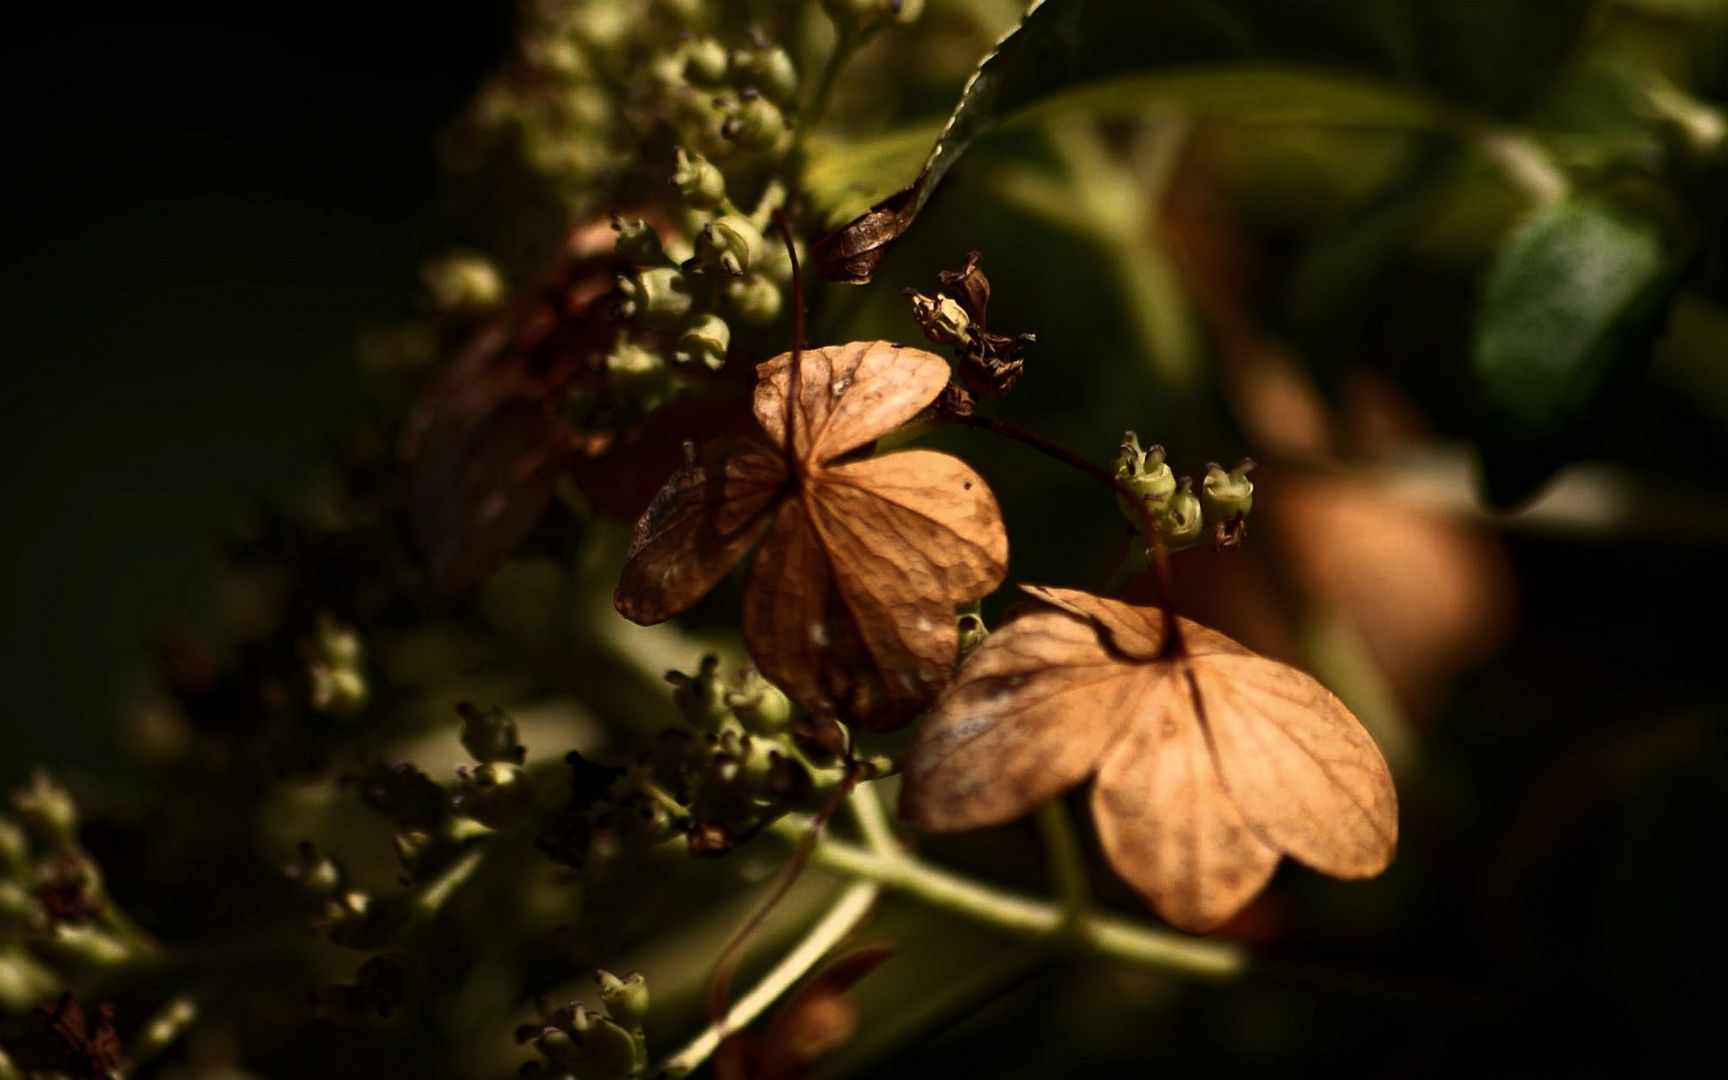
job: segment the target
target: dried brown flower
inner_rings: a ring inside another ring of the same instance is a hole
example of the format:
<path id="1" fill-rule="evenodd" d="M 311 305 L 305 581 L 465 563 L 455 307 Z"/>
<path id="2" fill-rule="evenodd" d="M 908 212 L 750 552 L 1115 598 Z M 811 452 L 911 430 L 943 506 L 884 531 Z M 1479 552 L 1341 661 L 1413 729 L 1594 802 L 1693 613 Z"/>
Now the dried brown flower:
<path id="1" fill-rule="evenodd" d="M 1187 619 L 1180 620 L 1180 648 L 1166 647 L 1166 613 L 1076 591 L 1034 587 L 1027 590 L 1046 605 L 993 632 L 963 663 L 954 683 L 929 715 L 909 754 L 900 812 L 907 820 L 937 831 L 965 830 L 1009 821 L 1093 776 L 1091 803 L 1100 842 L 1110 863 L 1173 925 L 1196 932 L 1212 929 L 1236 913 L 1264 887 L 1282 854 L 1336 878 L 1365 878 L 1383 871 L 1396 848 L 1397 804 L 1390 773 L 1376 745 L 1345 706 L 1313 678 Z"/>
<path id="2" fill-rule="evenodd" d="M 998 506 L 980 475 L 950 455 L 915 449 L 860 460 L 847 457 L 906 422 L 931 403 L 949 382 L 949 365 L 933 354 L 876 340 L 801 352 L 796 414 L 789 406 L 793 353 L 760 364 L 753 410 L 772 447 L 739 438 L 713 442 L 668 481 L 639 522 L 614 599 L 619 612 L 639 624 L 657 623 L 687 609 L 715 586 L 761 535 L 767 534 L 748 583 L 743 615 L 744 635 L 760 671 L 804 707 L 878 730 L 901 726 L 934 697 L 949 678 L 958 645 L 954 608 L 994 590 L 1006 574 L 1007 542 Z"/>

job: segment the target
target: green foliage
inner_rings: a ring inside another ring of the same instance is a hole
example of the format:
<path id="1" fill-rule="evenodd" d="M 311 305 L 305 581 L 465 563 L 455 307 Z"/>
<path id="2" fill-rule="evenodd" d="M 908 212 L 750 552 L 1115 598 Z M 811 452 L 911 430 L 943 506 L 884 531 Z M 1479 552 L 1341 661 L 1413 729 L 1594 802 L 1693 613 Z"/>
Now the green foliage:
<path id="1" fill-rule="evenodd" d="M 1579 200 L 1539 209 L 1505 241 L 1486 280 L 1475 336 L 1474 359 L 1482 400 L 1482 442 L 1486 488 L 1495 501 L 1512 504 L 1525 498 L 1588 445 L 1591 424 L 1599 419 L 1605 401 L 1648 362 L 1652 342 L 1678 281 L 1679 260 L 1657 224 L 1596 202 Z"/>

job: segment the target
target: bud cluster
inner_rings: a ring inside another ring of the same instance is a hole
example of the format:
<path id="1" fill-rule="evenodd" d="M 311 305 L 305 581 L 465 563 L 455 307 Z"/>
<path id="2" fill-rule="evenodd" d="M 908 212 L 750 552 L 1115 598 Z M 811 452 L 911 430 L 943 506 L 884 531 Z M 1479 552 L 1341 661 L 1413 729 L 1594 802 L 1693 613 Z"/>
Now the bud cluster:
<path id="1" fill-rule="evenodd" d="M 0 814 L 0 971 L 10 976 L 0 980 L 0 1013 L 27 1009 L 50 995 L 65 982 L 43 959 L 80 968 L 103 967 L 125 963 L 147 945 L 109 897 L 99 866 L 78 841 L 79 814 L 71 795 L 44 770 L 36 771 L 27 785 L 11 793 L 6 812 Z"/>
<path id="2" fill-rule="evenodd" d="M 583 1080 L 621 1080 L 644 1073 L 648 1062 L 643 1024 L 648 1010 L 649 993 L 645 978 L 633 972 L 621 977 L 603 970 L 596 973 L 601 1009 L 591 1009 L 582 1001 L 570 1001 L 558 1007 L 543 998 L 536 1003 L 537 1021 L 520 1025 L 514 1034 L 519 1045 L 532 1045 L 541 1057 L 525 1064 L 518 1073 L 525 1078 L 579 1077 Z"/>
<path id="3" fill-rule="evenodd" d="M 1123 436 L 1114 476 L 1143 504 L 1138 508 L 1124 496 L 1118 495 L 1119 508 L 1137 530 L 1144 530 L 1144 520 L 1149 517 L 1165 548 L 1174 552 L 1200 543 L 1210 531 L 1214 550 L 1229 550 L 1241 545 L 1246 533 L 1246 519 L 1252 507 L 1253 483 L 1246 477 L 1255 464 L 1246 458 L 1229 472 L 1216 463 L 1210 464 L 1197 495 L 1192 477 L 1177 477 L 1167 462 L 1165 448 L 1158 444 L 1142 450 L 1136 434 L 1131 430 Z"/>

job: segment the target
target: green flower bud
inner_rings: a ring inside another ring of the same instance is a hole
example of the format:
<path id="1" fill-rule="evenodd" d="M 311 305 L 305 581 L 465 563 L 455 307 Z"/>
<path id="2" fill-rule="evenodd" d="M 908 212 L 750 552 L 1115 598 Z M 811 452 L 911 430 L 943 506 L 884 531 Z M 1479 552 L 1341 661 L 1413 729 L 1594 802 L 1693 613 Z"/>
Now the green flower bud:
<path id="1" fill-rule="evenodd" d="M 974 612 L 969 612 L 959 616 L 957 621 L 959 645 L 958 654 L 963 657 L 968 654 L 985 640 L 989 632 L 980 615 Z"/>
<path id="2" fill-rule="evenodd" d="M 782 310 L 783 297 L 781 288 L 765 276 L 758 274 L 747 274 L 742 277 L 729 280 L 726 286 L 725 297 L 729 308 L 739 320 L 747 325 L 759 326 L 771 323 L 778 318 Z"/>
<path id="3" fill-rule="evenodd" d="M 457 772 L 463 787 L 455 797 L 454 806 L 458 812 L 492 829 L 508 829 L 527 823 L 533 816 L 535 808 L 533 790 L 526 773 L 520 766 L 502 762 L 489 762 L 468 770 L 459 768 Z"/>
<path id="4" fill-rule="evenodd" d="M 652 330 L 675 330 L 690 314 L 693 304 L 689 283 L 680 271 L 666 266 L 639 270 L 634 276 L 621 276 L 617 282 L 623 298 L 617 310 L 622 317 L 634 319 Z"/>
<path id="5" fill-rule="evenodd" d="M 719 658 L 711 654 L 703 657 L 697 674 L 693 677 L 677 671 L 668 672 L 665 679 L 674 686 L 673 700 L 688 723 L 699 731 L 716 731 L 732 715 L 725 701 L 725 689 L 719 673 Z"/>
<path id="6" fill-rule="evenodd" d="M 649 1005 L 649 991 L 643 976 L 636 972 L 631 972 L 621 978 L 603 969 L 595 974 L 600 996 L 610 1015 L 626 1028 L 640 1029 L 645 1021 Z"/>
<path id="7" fill-rule="evenodd" d="M 32 773 L 30 785 L 12 794 L 13 808 L 34 837 L 43 845 L 52 849 L 68 849 L 77 847 L 78 812 L 71 795 L 57 783 L 46 769 L 38 767 Z"/>
<path id="8" fill-rule="evenodd" d="M 697 257 L 704 265 L 717 266 L 734 277 L 740 276 L 761 260 L 765 243 L 760 232 L 749 219 L 737 214 L 728 214 L 708 223 L 699 233 L 697 241 Z"/>
<path id="9" fill-rule="evenodd" d="M 682 335 L 673 359 L 680 364 L 700 363 L 708 369 L 718 371 L 724 367 L 730 340 L 730 330 L 724 319 L 714 314 L 704 314 L 697 317 Z"/>
<path id="10" fill-rule="evenodd" d="M 11 877 L 22 877 L 28 872 L 30 864 L 30 846 L 27 833 L 19 824 L 8 817 L 0 816 L 0 878 Z"/>
<path id="11" fill-rule="evenodd" d="M 614 213 L 611 217 L 611 226 L 617 234 L 616 249 L 621 256 L 630 261 L 642 265 L 663 265 L 670 262 L 657 231 L 641 219 L 627 220 Z"/>
<path id="12" fill-rule="evenodd" d="M 639 791 L 620 799 L 606 824 L 627 840 L 642 846 L 650 846 L 664 842 L 680 834 L 683 826 L 682 814 L 676 814 L 663 798 L 646 791 Z"/>
<path id="13" fill-rule="evenodd" d="M 359 634 L 351 627 L 324 617 L 320 621 L 311 645 L 308 665 L 309 703 L 316 711 L 334 716 L 350 716 L 361 710 L 369 700 L 369 688 L 362 666 L 362 646 Z"/>
<path id="14" fill-rule="evenodd" d="M 722 125 L 720 133 L 742 151 L 754 154 L 766 154 L 776 152 L 784 147 L 789 135 L 789 124 L 784 114 L 771 100 L 753 91 L 745 91 Z"/>
<path id="15" fill-rule="evenodd" d="M 637 1037 L 609 1018 L 586 1009 L 579 1004 L 574 1007 L 568 1026 L 548 1026 L 534 1041 L 536 1047 L 552 1064 L 587 1080 L 622 1080 L 639 1072 L 646 1064 L 645 1048 Z"/>
<path id="16" fill-rule="evenodd" d="M 931 342 L 956 348 L 966 348 L 972 341 L 970 316 L 961 304 L 942 293 L 932 298 L 909 288 L 906 294 L 911 301 L 914 318 Z"/>
<path id="17" fill-rule="evenodd" d="M 782 104 L 789 104 L 796 94 L 798 82 L 796 69 L 787 50 L 760 40 L 747 48 L 735 51 L 731 57 L 731 69 L 736 80 L 741 84 L 755 89 L 769 99 Z"/>
<path id="18" fill-rule="evenodd" d="M 718 83 L 726 77 L 728 62 L 727 52 L 721 44 L 712 38 L 702 38 L 688 42 L 683 49 L 686 73 L 694 81 L 710 85 Z"/>
<path id="19" fill-rule="evenodd" d="M 339 864 L 331 857 L 321 853 L 310 841 L 302 841 L 296 848 L 297 860 L 284 868 L 285 875 L 307 893 L 316 898 L 324 898 L 332 896 L 343 887 L 345 876 Z"/>
<path id="20" fill-rule="evenodd" d="M 318 917 L 313 920 L 313 928 L 325 935 L 332 944 L 351 949 L 374 949 L 389 938 L 399 922 L 384 905 L 375 902 L 369 894 L 358 890 L 348 890 L 328 899 Z"/>
<path id="21" fill-rule="evenodd" d="M 736 678 L 734 687 L 726 692 L 725 701 L 744 728 L 757 735 L 772 736 L 784 731 L 791 718 L 791 702 L 781 690 L 763 678 L 755 668 L 745 668 Z"/>
<path id="22" fill-rule="evenodd" d="M 1163 513 L 1157 517 L 1156 524 L 1160 535 L 1171 550 L 1179 550 L 1198 542 L 1203 532 L 1204 525 L 1202 507 L 1199 498 L 1193 494 L 1191 477 L 1183 477 Z"/>
<path id="23" fill-rule="evenodd" d="M 460 252 L 446 255 L 422 266 L 421 275 L 435 306 L 443 312 L 478 312 L 494 308 L 504 299 L 505 287 L 497 268 L 488 260 L 474 253 Z"/>
<path id="24" fill-rule="evenodd" d="M 1202 483 L 1202 500 L 1207 518 L 1215 521 L 1245 516 L 1251 511 L 1254 486 L 1247 478 L 1247 473 L 1253 469 L 1255 462 L 1245 459 L 1227 473 L 1216 463 L 1209 464 L 1207 474 Z"/>
<path id="25" fill-rule="evenodd" d="M 0 880 L 0 936 L 10 937 L 19 932 L 29 935 L 40 933 L 49 928 L 49 918 L 43 906 L 31 892 L 21 884 L 13 881 Z"/>
<path id="26" fill-rule="evenodd" d="M 518 729 L 514 720 L 502 710 L 495 707 L 483 710 L 468 702 L 459 702 L 456 709 L 462 720 L 460 740 L 464 748 L 478 763 L 501 762 L 521 764 L 525 761 L 526 751 L 519 741 Z"/>
<path id="27" fill-rule="evenodd" d="M 671 179 L 687 205 L 696 210 L 708 210 L 716 208 L 725 201 L 726 193 L 724 177 L 716 167 L 702 156 L 689 154 L 681 148 L 676 151 L 676 168 Z"/>

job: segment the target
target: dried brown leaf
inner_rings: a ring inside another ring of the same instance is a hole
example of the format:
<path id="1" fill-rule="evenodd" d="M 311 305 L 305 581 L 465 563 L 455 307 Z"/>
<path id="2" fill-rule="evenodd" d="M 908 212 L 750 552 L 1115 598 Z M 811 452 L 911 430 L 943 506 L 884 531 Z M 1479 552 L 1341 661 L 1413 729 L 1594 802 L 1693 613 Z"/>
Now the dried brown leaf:
<path id="1" fill-rule="evenodd" d="M 1243 907 L 1264 886 L 1282 853 L 1334 877 L 1359 878 L 1379 873 L 1392 858 L 1397 832 L 1396 792 L 1379 750 L 1343 704 L 1308 674 L 1256 654 L 1212 630 L 1183 619 L 1180 648 L 1167 649 L 1165 613 L 1073 590 L 1029 588 L 1050 607 L 1023 616 L 997 631 L 972 653 L 919 732 L 909 755 L 900 810 L 909 821 L 940 831 L 965 830 L 1010 821 L 1095 773 L 1092 808 L 1108 861 L 1172 924 L 1195 932 L 1214 928 Z"/>
<path id="2" fill-rule="evenodd" d="M 865 460 L 837 460 L 890 432 L 926 408 L 948 383 L 948 365 L 930 353 L 878 341 L 802 351 L 792 453 L 786 451 L 791 354 L 760 364 L 754 411 L 774 450 L 739 442 L 714 444 L 670 481 L 641 520 L 614 600 L 620 612 L 638 622 L 660 621 L 693 605 L 740 559 L 756 535 L 767 532 L 747 589 L 743 618 L 744 635 L 760 671 L 805 707 L 877 729 L 900 726 L 928 702 L 948 680 L 958 646 L 954 608 L 994 589 L 1006 573 L 1007 543 L 998 507 L 982 477 L 956 458 L 929 451 L 908 451 Z"/>

